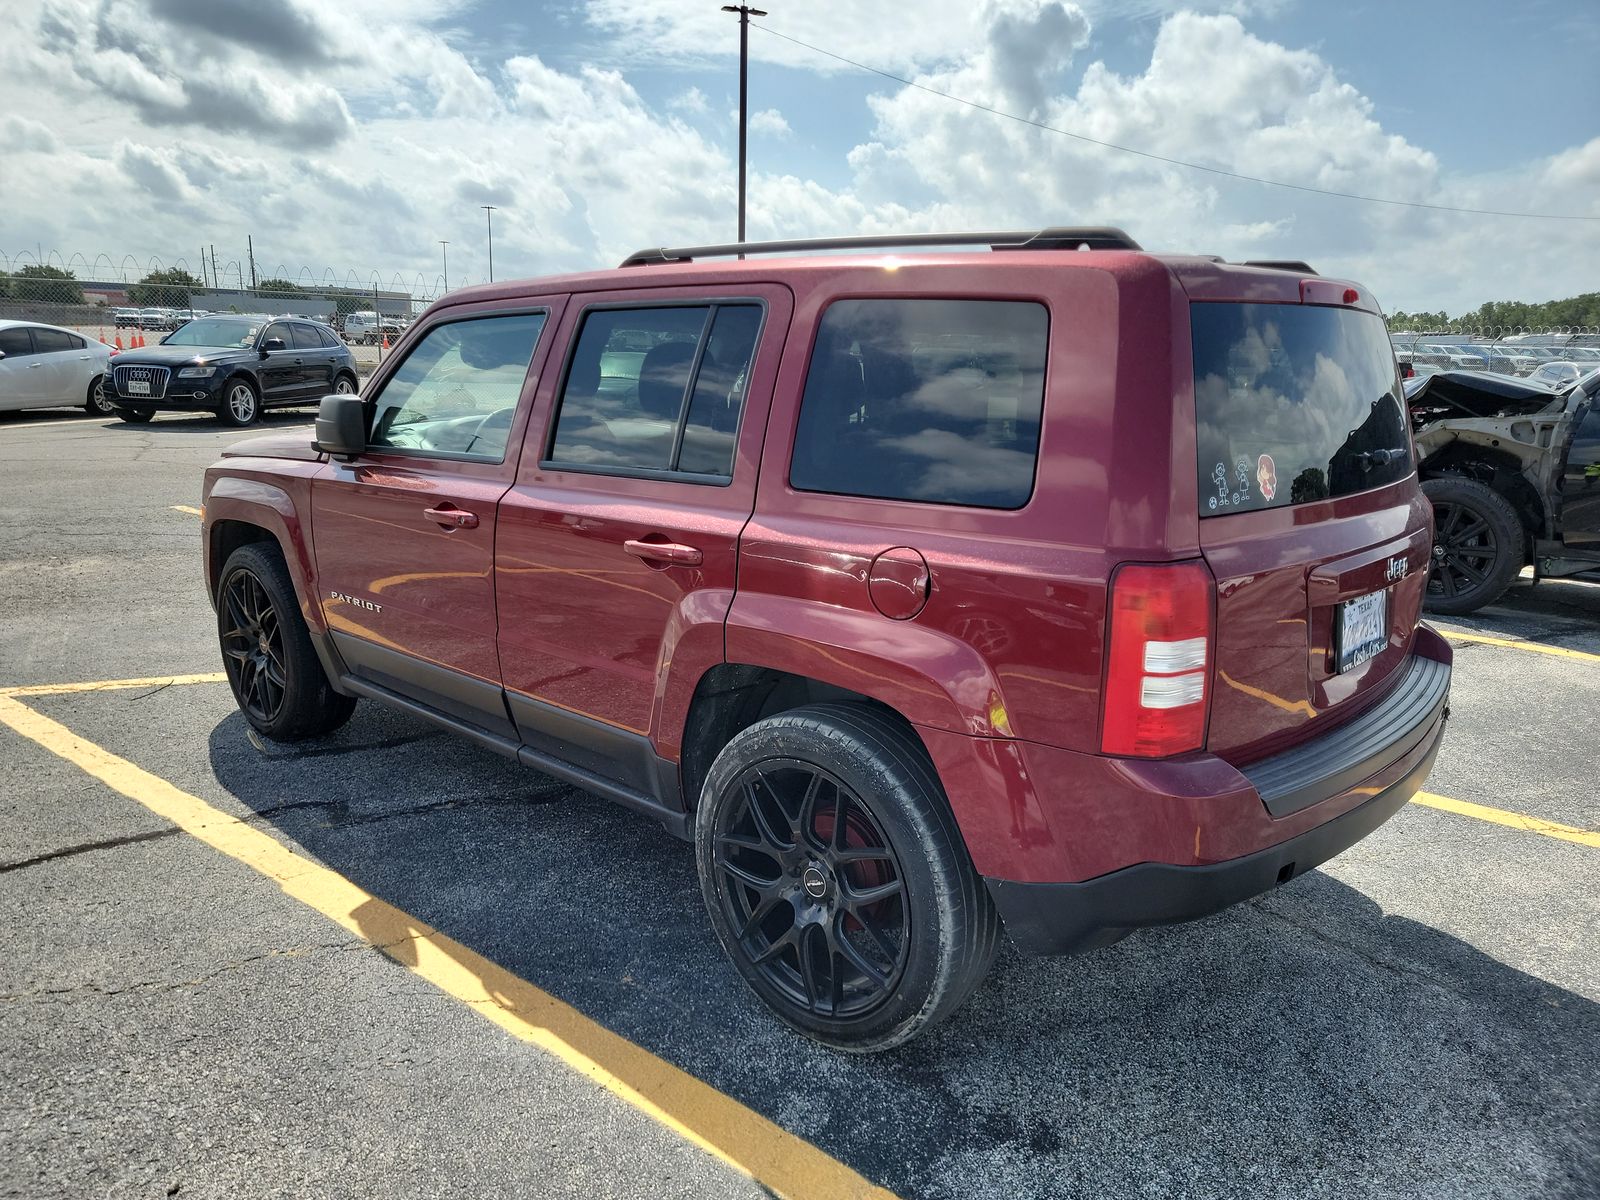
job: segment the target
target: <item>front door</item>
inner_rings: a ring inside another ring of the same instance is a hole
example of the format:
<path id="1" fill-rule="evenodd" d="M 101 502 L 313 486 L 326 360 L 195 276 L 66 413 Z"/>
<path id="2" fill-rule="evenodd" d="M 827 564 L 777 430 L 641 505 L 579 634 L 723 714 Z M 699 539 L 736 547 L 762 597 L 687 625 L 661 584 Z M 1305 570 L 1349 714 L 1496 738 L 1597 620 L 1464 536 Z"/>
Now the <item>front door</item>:
<path id="1" fill-rule="evenodd" d="M 513 734 L 502 697 L 492 570 L 497 504 L 515 476 L 518 454 L 547 337 L 540 336 L 561 306 L 549 300 L 442 315 L 376 383 L 369 398 L 369 449 L 351 463 L 333 463 L 313 481 L 313 527 L 322 611 L 340 654 L 351 674 L 494 734 Z"/>
<path id="2" fill-rule="evenodd" d="M 494 576 L 501 614 L 500 647 L 508 701 L 524 742 L 648 793 L 652 704 L 680 635 L 714 629 L 715 659 L 721 658 L 721 625 L 733 597 L 738 537 L 750 515 L 766 413 L 792 306 L 787 288 L 752 285 L 713 293 L 689 288 L 596 295 L 564 321 L 561 342 L 573 344 L 565 377 L 541 386 L 542 431 L 524 452 L 516 483 L 501 503 Z"/>

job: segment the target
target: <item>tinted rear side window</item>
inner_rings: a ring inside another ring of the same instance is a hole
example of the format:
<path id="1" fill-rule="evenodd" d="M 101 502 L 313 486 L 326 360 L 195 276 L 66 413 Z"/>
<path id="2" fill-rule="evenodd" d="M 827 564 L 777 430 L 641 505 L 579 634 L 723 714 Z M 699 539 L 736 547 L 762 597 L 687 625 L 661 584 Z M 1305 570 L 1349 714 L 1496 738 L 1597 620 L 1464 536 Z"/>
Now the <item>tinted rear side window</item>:
<path id="1" fill-rule="evenodd" d="M 1402 480 L 1411 470 L 1408 434 L 1393 352 L 1382 319 L 1368 312 L 1317 306 L 1270 304 L 1198 303 L 1191 307 L 1199 474 L 1199 513 L 1204 517 L 1305 503 L 1354 493 Z"/>
<path id="2" fill-rule="evenodd" d="M 1021 508 L 1033 491 L 1042 410 L 1048 321 L 1045 307 L 1031 302 L 929 299 L 838 300 L 823 315 L 808 373 L 795 442 L 790 483 L 803 491 L 1003 509 Z"/>

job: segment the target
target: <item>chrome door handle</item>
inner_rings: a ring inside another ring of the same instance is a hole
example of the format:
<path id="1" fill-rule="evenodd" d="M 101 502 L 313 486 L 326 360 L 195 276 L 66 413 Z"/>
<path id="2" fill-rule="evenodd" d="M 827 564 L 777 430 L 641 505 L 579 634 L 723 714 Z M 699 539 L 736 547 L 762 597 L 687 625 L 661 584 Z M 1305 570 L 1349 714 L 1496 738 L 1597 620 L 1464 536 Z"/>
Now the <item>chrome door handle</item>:
<path id="1" fill-rule="evenodd" d="M 446 527 L 467 529 L 479 527 L 479 517 L 475 514 L 446 503 L 439 506 L 425 509 L 423 514 L 434 522 Z"/>
<path id="2" fill-rule="evenodd" d="M 676 543 L 662 542 L 654 542 L 638 539 L 629 539 L 622 544 L 625 552 L 648 561 L 652 560 L 677 565 L 700 565 L 703 561 L 703 553 L 697 548 Z"/>

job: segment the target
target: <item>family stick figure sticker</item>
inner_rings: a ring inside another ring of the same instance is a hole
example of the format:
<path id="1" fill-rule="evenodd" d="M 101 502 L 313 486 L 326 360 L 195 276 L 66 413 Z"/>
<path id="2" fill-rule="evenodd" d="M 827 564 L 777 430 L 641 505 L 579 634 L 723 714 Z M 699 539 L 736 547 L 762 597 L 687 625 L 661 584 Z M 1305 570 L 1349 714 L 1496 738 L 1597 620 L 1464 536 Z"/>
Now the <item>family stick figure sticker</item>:
<path id="1" fill-rule="evenodd" d="M 1269 501 L 1273 500 L 1276 490 L 1276 480 L 1275 465 L 1271 455 L 1263 454 L 1258 457 L 1257 470 L 1257 483 L 1260 491 L 1265 500 Z"/>

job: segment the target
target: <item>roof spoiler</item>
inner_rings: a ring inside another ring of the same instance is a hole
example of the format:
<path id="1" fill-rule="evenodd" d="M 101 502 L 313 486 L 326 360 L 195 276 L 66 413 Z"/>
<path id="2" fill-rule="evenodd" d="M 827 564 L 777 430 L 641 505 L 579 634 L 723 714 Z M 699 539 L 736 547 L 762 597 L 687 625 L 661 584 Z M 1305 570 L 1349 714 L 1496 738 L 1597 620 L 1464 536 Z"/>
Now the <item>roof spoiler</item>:
<path id="1" fill-rule="evenodd" d="M 1240 264 L 1246 266 L 1292 272 L 1302 274 L 1316 275 L 1319 273 L 1305 262 L 1294 260 L 1248 260 Z"/>
<path id="2" fill-rule="evenodd" d="M 1141 246 L 1122 230 L 1115 227 L 1052 227 L 1034 231 L 1001 231 L 860 236 L 756 242 L 741 242 L 700 246 L 647 248 L 634 252 L 621 263 L 622 267 L 690 262 L 700 258 L 816 251 L 849 250 L 865 251 L 914 247 L 964 246 L 987 246 L 993 250 L 1142 250 Z"/>

